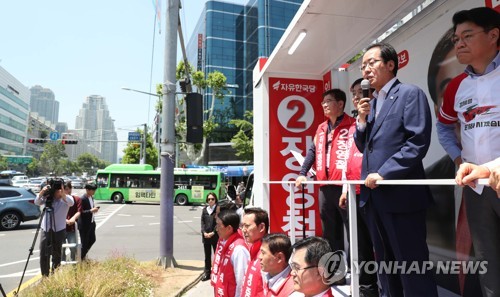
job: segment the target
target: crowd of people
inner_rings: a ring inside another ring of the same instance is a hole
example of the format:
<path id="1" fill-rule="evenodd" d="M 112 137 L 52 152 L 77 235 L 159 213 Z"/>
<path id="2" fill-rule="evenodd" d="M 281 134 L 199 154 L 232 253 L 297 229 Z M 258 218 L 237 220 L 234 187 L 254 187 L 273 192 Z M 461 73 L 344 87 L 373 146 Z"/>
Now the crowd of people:
<path id="1" fill-rule="evenodd" d="M 346 95 L 340 88 L 326 91 L 321 102 L 326 120 L 319 125 L 296 182 L 297 187 L 306 181 L 307 172 L 314 165 L 318 181 L 364 180 L 364 184 L 356 189 L 358 222 L 359 261 L 414 263 L 420 268 L 429 262 L 429 251 L 426 241 L 426 213 L 433 199 L 428 187 L 419 185 L 380 186 L 378 180 L 426 179 L 423 163 L 431 142 L 432 117 L 426 94 L 418 87 L 398 80 L 398 54 L 389 43 L 377 43 L 369 46 L 363 56 L 361 67 L 362 77 L 354 82 L 351 87 L 355 118 L 345 113 Z M 437 99 L 438 121 L 437 127 L 440 143 L 459 169 L 456 175 L 457 185 L 465 187 L 464 194 L 476 261 L 488 261 L 487 272 L 479 275 L 483 296 L 500 296 L 500 154 L 499 103 L 500 85 L 500 17 L 498 12 L 490 8 L 482 7 L 457 12 L 453 17 L 453 28 L 448 35 L 458 61 L 466 66 L 465 72 L 449 82 L 444 92 L 439 91 L 442 100 Z M 209 228 L 206 219 L 201 218 L 204 241 L 219 235 L 218 243 L 211 242 L 209 248 L 205 247 L 205 280 L 210 279 L 216 296 L 332 296 L 322 257 L 333 251 L 343 250 L 343 230 L 348 228 L 346 187 L 325 184 L 321 185 L 318 198 L 323 238 L 311 237 L 300 240 L 293 245 L 285 234 L 269 234 L 269 218 L 265 210 L 258 208 L 244 209 L 241 222 L 234 203 L 225 200 L 215 204 L 217 198 L 213 192 L 203 216 L 211 216 Z M 372 273 L 360 274 L 360 296 L 438 296 L 437 287 L 432 270 L 396 272 L 377 270 Z M 490 187 L 484 187 L 476 182 L 478 178 L 489 178 Z M 369 81 L 369 88 L 362 92 L 362 79 Z M 344 284 L 346 279 L 341 279 L 333 284 Z M 459 134 L 455 132 L 457 125 L 461 128 Z M 212 249 L 215 259 L 210 262 Z"/>
<path id="2" fill-rule="evenodd" d="M 35 200 L 36 205 L 43 206 L 44 210 L 44 214 L 40 226 L 41 230 L 40 243 L 40 266 L 42 275 L 46 277 L 55 271 L 61 264 L 63 257 L 66 262 L 73 262 L 78 261 L 77 256 L 77 240 L 76 225 L 78 226 L 79 234 L 81 241 L 81 253 L 80 258 L 85 260 L 88 252 L 96 240 L 95 231 L 96 227 L 94 217 L 100 207 L 95 206 L 93 196 L 97 188 L 95 184 L 86 184 L 85 189 L 86 193 L 80 197 L 72 194 L 72 182 L 60 179 L 52 179 L 38 194 Z M 62 249 L 65 242 L 73 245 L 69 247 L 69 253 Z"/>

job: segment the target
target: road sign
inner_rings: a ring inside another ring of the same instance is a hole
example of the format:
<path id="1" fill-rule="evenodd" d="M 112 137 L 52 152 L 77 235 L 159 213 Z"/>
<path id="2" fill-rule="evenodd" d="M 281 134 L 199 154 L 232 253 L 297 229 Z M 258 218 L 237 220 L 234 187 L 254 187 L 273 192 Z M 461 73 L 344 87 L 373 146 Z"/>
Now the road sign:
<path id="1" fill-rule="evenodd" d="M 4 157 L 6 157 L 8 163 L 11 164 L 28 164 L 32 162 L 33 158 L 32 156 L 20 156 L 4 155 Z"/>
<path id="2" fill-rule="evenodd" d="M 59 139 L 59 133 L 56 131 L 51 131 L 49 135 L 49 138 L 54 141 Z"/>
<path id="3" fill-rule="evenodd" d="M 128 137 L 128 141 L 139 141 L 141 140 L 141 136 L 140 132 L 129 132 Z"/>

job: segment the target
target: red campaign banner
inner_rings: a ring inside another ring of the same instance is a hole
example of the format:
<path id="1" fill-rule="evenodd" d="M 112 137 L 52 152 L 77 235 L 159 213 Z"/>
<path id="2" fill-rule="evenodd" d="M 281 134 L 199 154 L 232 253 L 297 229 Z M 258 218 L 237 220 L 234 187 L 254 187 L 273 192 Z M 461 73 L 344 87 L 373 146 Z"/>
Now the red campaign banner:
<path id="1" fill-rule="evenodd" d="M 315 80 L 284 78 L 269 78 L 269 108 L 270 112 L 269 123 L 270 130 L 269 137 L 269 149 L 270 153 L 269 176 L 271 181 L 295 181 L 300 171 L 301 167 L 292 154 L 292 150 L 297 151 L 305 157 L 307 150 L 312 143 L 318 125 L 325 120 L 321 105 L 323 89 L 323 80 Z M 290 235 L 290 221 L 294 220 L 296 236 L 302 238 L 303 230 L 305 224 L 306 236 L 316 235 L 321 237 L 321 222 L 318 205 L 318 186 L 310 184 L 304 187 L 305 192 L 302 200 L 302 190 L 294 188 L 294 202 L 295 212 L 291 214 L 290 209 L 289 184 L 270 184 L 270 232 L 280 232 Z M 303 200 L 305 205 L 305 212 L 302 208 Z"/>
<path id="2" fill-rule="evenodd" d="M 485 0 L 485 6 L 488 7 L 495 9 L 498 12 L 500 12 L 500 0 Z"/>
<path id="3" fill-rule="evenodd" d="M 332 84 L 332 80 L 331 71 L 329 71 L 323 75 L 323 92 L 325 92 L 333 88 Z"/>
<path id="4" fill-rule="evenodd" d="M 407 50 L 404 50 L 399 53 L 398 54 L 398 69 L 401 69 L 407 65 L 409 61 L 409 54 Z"/>

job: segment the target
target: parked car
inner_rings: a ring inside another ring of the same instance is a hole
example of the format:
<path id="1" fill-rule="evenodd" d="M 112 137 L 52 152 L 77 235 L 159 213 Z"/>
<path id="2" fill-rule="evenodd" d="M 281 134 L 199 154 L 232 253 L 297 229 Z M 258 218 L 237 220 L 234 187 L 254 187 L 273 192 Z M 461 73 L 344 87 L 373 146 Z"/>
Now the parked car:
<path id="1" fill-rule="evenodd" d="M 83 189 L 84 185 L 84 184 L 81 179 L 74 179 L 70 182 L 72 183 L 72 187 L 75 189 Z"/>
<path id="2" fill-rule="evenodd" d="M 14 180 L 13 178 L 12 182 L 12 186 L 17 187 L 24 187 L 28 185 L 29 181 L 28 179 L 24 180 L 26 179 L 22 179 Z"/>
<path id="3" fill-rule="evenodd" d="M 41 185 L 43 181 L 42 179 L 35 178 L 31 178 L 29 182 L 25 187 L 30 189 L 35 193 L 37 193 L 41 191 Z"/>
<path id="4" fill-rule="evenodd" d="M 40 207 L 34 204 L 36 196 L 32 190 L 21 187 L 22 188 L 0 186 L 0 230 L 13 230 L 19 227 L 20 223 L 31 220 L 35 220 L 39 218 L 41 214 Z"/>

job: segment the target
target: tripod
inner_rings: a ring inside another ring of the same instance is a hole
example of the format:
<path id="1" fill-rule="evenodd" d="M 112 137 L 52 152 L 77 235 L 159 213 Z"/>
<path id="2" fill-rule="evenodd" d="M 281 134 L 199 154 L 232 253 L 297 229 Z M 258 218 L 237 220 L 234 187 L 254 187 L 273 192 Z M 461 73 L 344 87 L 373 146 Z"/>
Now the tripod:
<path id="1" fill-rule="evenodd" d="M 15 297 L 19 293 L 30 258 L 33 254 L 33 252 L 42 223 L 44 217 L 47 216 L 45 223 L 45 230 L 55 230 L 55 222 L 54 217 L 53 210 L 52 206 L 48 206 L 47 204 L 43 209 L 35 234 L 31 247 L 30 247 L 28 256 L 21 277 L 18 287 L 17 291 L 14 292 Z M 53 249 L 54 245 L 53 231 L 51 232 L 45 232 L 48 237 L 45 243 L 49 242 L 49 245 L 46 246 L 45 251 L 47 252 L 49 251 L 49 247 Z M 48 255 L 43 255 L 41 250 L 40 258 L 42 262 L 42 257 L 46 257 Z M 52 229 L 48 228 L 50 225 Z"/>

